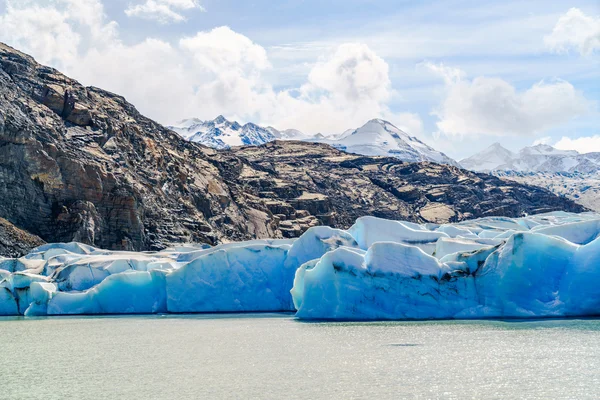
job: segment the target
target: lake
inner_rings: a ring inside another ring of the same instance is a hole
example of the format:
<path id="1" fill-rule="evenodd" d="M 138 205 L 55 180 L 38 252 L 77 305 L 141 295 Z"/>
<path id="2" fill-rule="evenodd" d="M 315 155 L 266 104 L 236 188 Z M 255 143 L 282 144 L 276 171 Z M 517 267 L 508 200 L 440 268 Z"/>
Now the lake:
<path id="1" fill-rule="evenodd" d="M 286 314 L 175 315 L 161 316 L 15 318 L 0 318 L 2 353 L 0 360 L 0 399 L 298 399 L 493 398 L 598 398 L 600 394 L 600 320 L 480 321 L 442 321 L 357 323 L 301 322 Z"/>

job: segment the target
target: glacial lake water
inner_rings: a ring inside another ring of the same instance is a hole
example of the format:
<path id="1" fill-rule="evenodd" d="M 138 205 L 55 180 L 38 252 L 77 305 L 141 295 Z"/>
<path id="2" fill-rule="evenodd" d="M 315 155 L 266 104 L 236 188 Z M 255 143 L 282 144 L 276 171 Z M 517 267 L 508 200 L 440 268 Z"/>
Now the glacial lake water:
<path id="1" fill-rule="evenodd" d="M 0 336 L 2 348 L 0 360 L 0 399 L 286 399 L 511 398 L 550 398 L 591 399 L 600 397 L 600 320 L 479 321 L 395 322 L 361 323 L 306 323 L 295 320 L 291 315 L 272 314 L 246 315 L 196 315 L 160 316 L 17 318 L 0 318 Z"/>

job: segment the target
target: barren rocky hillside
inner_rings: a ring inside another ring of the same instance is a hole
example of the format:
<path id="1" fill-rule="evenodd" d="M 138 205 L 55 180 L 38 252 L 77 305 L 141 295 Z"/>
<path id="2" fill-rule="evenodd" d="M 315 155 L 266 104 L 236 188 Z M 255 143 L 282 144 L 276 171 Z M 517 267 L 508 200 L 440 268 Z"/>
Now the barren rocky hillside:
<path id="1" fill-rule="evenodd" d="M 419 221 L 443 222 L 490 215 L 517 216 L 551 210 L 582 211 L 583 207 L 540 188 L 502 181 L 494 177 L 430 163 L 404 163 L 393 159 L 350 155 L 321 144 L 290 142 L 272 142 L 265 146 L 218 151 L 185 141 L 176 134 L 142 115 L 122 97 L 95 87 L 85 87 L 55 70 L 38 64 L 31 57 L 0 43 L 0 217 L 48 242 L 79 241 L 110 249 L 150 250 L 162 248 L 172 243 L 193 241 L 210 243 L 259 237 L 296 236 L 310 226 L 323 223 L 346 228 L 359 215 L 375 215 Z"/>

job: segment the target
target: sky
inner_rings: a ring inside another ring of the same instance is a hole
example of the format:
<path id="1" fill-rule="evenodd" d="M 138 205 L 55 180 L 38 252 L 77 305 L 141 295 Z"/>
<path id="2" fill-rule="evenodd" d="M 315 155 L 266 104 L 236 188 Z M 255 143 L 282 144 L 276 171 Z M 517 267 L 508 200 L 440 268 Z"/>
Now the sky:
<path id="1" fill-rule="evenodd" d="M 512 150 L 539 143 L 586 152 L 600 150 L 600 1 L 507 1 L 303 0 L 0 0 L 0 40 L 88 85 L 97 86 L 123 95 L 142 113 L 166 125 L 188 117 L 212 119 L 219 115 L 244 123 L 252 122 L 281 129 L 295 128 L 307 133 L 332 134 L 359 127 L 372 118 L 383 118 L 458 161 L 497 142 Z"/>

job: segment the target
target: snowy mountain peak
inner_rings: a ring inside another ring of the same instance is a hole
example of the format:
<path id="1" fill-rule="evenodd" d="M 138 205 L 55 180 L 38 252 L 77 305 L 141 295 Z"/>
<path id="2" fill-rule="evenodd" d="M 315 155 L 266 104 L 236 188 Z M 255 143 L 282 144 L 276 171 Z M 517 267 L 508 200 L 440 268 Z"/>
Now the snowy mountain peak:
<path id="1" fill-rule="evenodd" d="M 340 135 L 321 139 L 317 138 L 312 140 L 329 144 L 339 149 L 347 152 L 372 156 L 388 156 L 411 162 L 428 161 L 453 165 L 458 165 L 455 161 L 448 157 L 444 154 L 432 148 L 414 137 L 412 137 L 395 126 L 391 122 L 380 119 L 372 119 L 357 129 L 345 132 Z"/>
<path id="2" fill-rule="evenodd" d="M 470 170 L 487 172 L 496 171 L 539 172 L 581 172 L 586 173 L 600 171 L 600 153 L 593 153 L 581 154 L 573 150 L 560 150 L 546 144 L 540 144 L 523 148 L 518 153 L 514 153 L 499 144 L 495 143 L 486 149 L 460 162 L 463 167 Z"/>
<path id="3" fill-rule="evenodd" d="M 530 155 L 528 154 L 543 155 L 568 155 L 575 156 L 579 154 L 576 150 L 559 150 L 549 145 L 545 144 L 537 144 L 537 145 L 526 147 L 520 150 L 519 154 Z"/>
<path id="4" fill-rule="evenodd" d="M 194 119 L 201 122 L 191 124 L 186 119 L 176 126 L 170 126 L 168 127 L 190 141 L 201 143 L 212 148 L 223 149 L 234 146 L 255 145 L 260 145 L 278 138 L 271 130 L 263 128 L 252 123 L 248 123 L 243 126 L 236 121 L 231 122 L 221 115 L 212 120 L 202 122 L 198 119 Z"/>
<path id="5" fill-rule="evenodd" d="M 365 125 L 373 123 L 375 124 L 386 125 L 393 125 L 389 122 L 379 118 L 375 118 L 368 121 L 367 122 Z"/>
<path id="6" fill-rule="evenodd" d="M 228 122 L 230 122 L 222 115 L 220 115 L 216 117 L 212 122 L 214 122 L 214 124 L 222 124 Z"/>
<path id="7" fill-rule="evenodd" d="M 461 160 L 460 163 L 464 168 L 477 171 L 489 171 L 501 168 L 505 165 L 508 165 L 516 156 L 515 154 L 501 145 L 500 143 L 496 142 L 487 148 L 476 154 L 466 159 Z"/>
<path id="8" fill-rule="evenodd" d="M 502 146 L 499 142 L 494 142 L 490 147 L 489 145 L 488 150 L 495 150 L 495 151 L 499 150 L 505 152 L 510 152 L 509 150 Z"/>
<path id="9" fill-rule="evenodd" d="M 396 127 L 391 122 L 380 119 L 373 119 L 356 129 L 349 129 L 338 135 L 324 135 L 320 133 L 312 136 L 308 136 L 297 130 L 291 129 L 280 131 L 272 127 L 264 128 L 253 123 L 247 123 L 243 126 L 236 122 L 230 122 L 224 116 L 220 115 L 213 120 L 203 122 L 198 119 L 191 119 L 182 121 L 176 126 L 168 127 L 188 140 L 201 143 L 210 147 L 222 149 L 234 146 L 251 145 L 260 145 L 273 140 L 299 140 L 313 142 L 325 143 L 347 152 L 372 156 L 387 156 L 410 162 L 429 161 L 458 166 L 457 162 Z"/>
<path id="10" fill-rule="evenodd" d="M 279 131 L 280 136 L 279 137 L 284 140 L 304 140 L 307 136 L 302 132 L 296 129 L 287 129 L 280 132 Z"/>
<path id="11" fill-rule="evenodd" d="M 190 127 L 194 125 L 201 124 L 205 121 L 203 121 L 197 118 L 187 118 L 189 119 L 184 119 L 176 123 L 176 126 L 189 128 Z"/>

